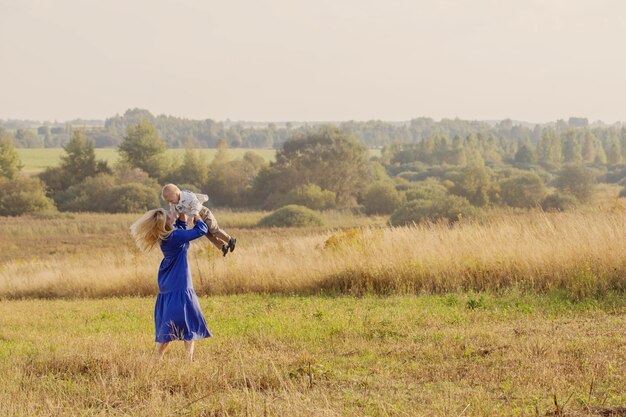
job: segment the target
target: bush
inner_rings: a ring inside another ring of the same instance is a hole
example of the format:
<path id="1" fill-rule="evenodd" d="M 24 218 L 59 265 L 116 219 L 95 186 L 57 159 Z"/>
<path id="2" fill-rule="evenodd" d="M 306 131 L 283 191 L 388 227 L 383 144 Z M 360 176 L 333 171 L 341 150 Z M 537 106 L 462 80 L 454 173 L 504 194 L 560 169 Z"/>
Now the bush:
<path id="1" fill-rule="evenodd" d="M 452 195 L 448 195 L 436 200 L 418 200 L 409 202 L 393 213 L 390 219 L 390 223 L 395 226 L 405 225 L 427 220 L 428 221 L 446 220 L 452 222 L 458 221 L 462 218 L 475 218 L 481 215 L 481 210 L 471 205 L 466 198 Z"/>
<path id="2" fill-rule="evenodd" d="M 104 174 L 86 178 L 83 182 L 70 187 L 64 192 L 58 193 L 54 196 L 60 211 L 126 213 L 143 211 L 160 206 L 158 186 L 152 186 L 136 183 L 117 184 L 113 176 Z"/>
<path id="3" fill-rule="evenodd" d="M 102 204 L 105 197 L 116 184 L 113 176 L 106 174 L 102 174 L 94 177 L 89 177 L 80 183 L 70 187 L 65 191 L 55 193 L 54 198 L 59 210 L 81 212 L 87 211 L 98 212 L 107 211 L 102 208 Z"/>
<path id="4" fill-rule="evenodd" d="M 500 197 L 503 203 L 511 207 L 526 208 L 534 207 L 542 200 L 546 193 L 545 185 L 539 176 L 533 173 L 527 173 L 506 179 L 500 182 Z"/>
<path id="5" fill-rule="evenodd" d="M 136 213 L 159 207 L 159 196 L 155 189 L 141 184 L 133 183 L 128 184 L 118 185 L 110 189 L 104 198 L 100 210 L 111 213 Z"/>
<path id="6" fill-rule="evenodd" d="M 259 221 L 258 225 L 262 227 L 303 227 L 320 226 L 324 224 L 320 216 L 312 210 L 306 207 L 295 205 L 288 205 L 277 210 L 273 213 L 263 218 Z"/>
<path id="7" fill-rule="evenodd" d="M 285 197 L 286 198 L 285 205 L 299 205 L 307 207 L 313 210 L 318 210 L 334 208 L 336 204 L 336 196 L 334 192 L 328 190 L 324 190 L 316 184 L 308 184 L 296 188 L 289 191 Z"/>
<path id="8" fill-rule="evenodd" d="M 541 202 L 541 206 L 544 211 L 565 211 L 570 210 L 574 208 L 578 205 L 578 200 L 573 195 L 560 193 L 555 193 L 545 197 Z"/>
<path id="9" fill-rule="evenodd" d="M 53 209 L 54 205 L 46 196 L 42 183 L 36 179 L 17 176 L 11 180 L 0 176 L 0 215 L 5 216 L 16 216 L 24 214 L 31 214 Z"/>
<path id="10" fill-rule="evenodd" d="M 420 181 L 413 187 L 406 192 L 405 196 L 408 201 L 419 200 L 436 200 L 442 198 L 447 195 L 447 188 L 437 180 L 431 178 L 424 181 Z"/>
<path id="11" fill-rule="evenodd" d="M 368 188 L 363 198 L 363 204 L 365 213 L 369 215 L 376 214 L 391 214 L 403 204 L 405 200 L 403 195 L 397 191 L 393 184 L 389 182 L 379 182 Z"/>
<path id="12" fill-rule="evenodd" d="M 595 181 L 593 173 L 589 170 L 582 166 L 573 165 L 564 167 L 560 172 L 556 180 L 556 187 L 561 192 L 575 196 L 580 202 L 588 202 L 591 198 L 594 189 Z"/>

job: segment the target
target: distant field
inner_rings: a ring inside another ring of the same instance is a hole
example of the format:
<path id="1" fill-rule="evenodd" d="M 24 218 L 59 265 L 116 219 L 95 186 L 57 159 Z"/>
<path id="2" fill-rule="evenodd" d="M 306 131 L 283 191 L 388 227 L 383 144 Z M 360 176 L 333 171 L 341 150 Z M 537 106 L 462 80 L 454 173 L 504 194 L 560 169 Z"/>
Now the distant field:
<path id="1" fill-rule="evenodd" d="M 63 148 L 34 148 L 32 149 L 20 148 L 16 150 L 24 167 L 23 172 L 30 174 L 35 174 L 44 170 L 48 167 L 58 166 L 65 152 Z M 240 159 L 247 151 L 252 151 L 260 155 L 267 161 L 273 161 L 275 156 L 276 150 L 272 149 L 238 149 L 228 149 L 231 159 Z M 118 159 L 118 152 L 116 148 L 100 148 L 95 150 L 97 159 L 103 159 L 107 161 L 112 166 Z M 212 161 L 217 152 L 217 149 L 211 148 L 200 148 L 199 150 L 205 155 L 208 162 Z M 178 157 L 182 159 L 185 149 L 178 148 L 176 149 L 168 149 L 166 154 Z M 380 156 L 380 149 L 370 149 L 371 156 Z"/>
<path id="2" fill-rule="evenodd" d="M 23 171 L 28 174 L 32 174 L 40 172 L 46 169 L 47 167 L 58 166 L 65 152 L 63 148 L 36 148 L 30 149 L 20 148 L 16 150 L 24 167 Z M 246 152 L 252 151 L 262 156 L 265 160 L 270 161 L 274 159 L 275 149 L 228 149 L 231 159 L 242 158 Z M 119 155 L 116 148 L 100 148 L 95 150 L 96 158 L 106 160 L 111 165 L 117 161 Z M 201 147 L 200 151 L 206 156 L 208 162 L 215 157 L 217 150 L 213 148 L 209 149 Z M 168 149 L 166 154 L 182 158 L 186 149 L 179 148 L 175 149 Z"/>

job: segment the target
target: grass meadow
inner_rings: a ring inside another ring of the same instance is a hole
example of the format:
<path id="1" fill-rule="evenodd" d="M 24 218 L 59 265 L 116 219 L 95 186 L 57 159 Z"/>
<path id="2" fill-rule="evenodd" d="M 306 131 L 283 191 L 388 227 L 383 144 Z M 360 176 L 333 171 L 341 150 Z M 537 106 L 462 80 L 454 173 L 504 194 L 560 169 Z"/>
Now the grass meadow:
<path id="1" fill-rule="evenodd" d="M 181 343 L 173 345 L 160 362 L 154 357 L 152 313 L 154 297 L 118 297 L 93 300 L 16 300 L 0 302 L 0 414 L 4 416 L 397 416 L 624 416 L 626 374 L 623 296 L 574 303 L 557 295 L 528 295 L 512 292 L 505 295 L 472 294 L 367 296 L 312 296 L 255 294 L 201 297 L 200 302 L 214 337 L 198 342 L 194 362 L 186 361 Z"/>
<path id="2" fill-rule="evenodd" d="M 189 256 L 195 287 L 214 338 L 198 342 L 194 363 L 185 360 L 182 345 L 175 343 L 160 362 L 154 356 L 152 312 L 157 291 L 156 278 L 160 254 L 137 252 L 127 230 L 138 215 L 60 214 L 37 217 L 0 218 L 0 415 L 15 416 L 361 416 L 622 416 L 626 414 L 626 221 L 621 204 L 572 213 L 496 212 L 486 221 L 389 228 L 385 218 L 361 217 L 338 211 L 323 213 L 327 226 L 314 229 L 262 229 L 254 226 L 265 213 L 215 210 L 224 228 L 239 238 L 236 251 L 224 258 L 203 239 L 192 244 Z"/>

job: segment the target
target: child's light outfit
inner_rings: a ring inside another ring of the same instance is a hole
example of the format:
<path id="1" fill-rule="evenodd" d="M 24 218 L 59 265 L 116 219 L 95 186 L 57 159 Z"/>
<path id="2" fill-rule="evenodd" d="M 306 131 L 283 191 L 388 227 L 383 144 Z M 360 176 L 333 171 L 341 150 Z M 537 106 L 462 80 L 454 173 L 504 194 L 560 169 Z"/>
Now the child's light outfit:
<path id="1" fill-rule="evenodd" d="M 183 213 L 189 216 L 193 216 L 199 214 L 208 227 L 208 232 L 206 236 L 216 247 L 221 248 L 224 243 L 228 245 L 231 238 L 232 237 L 220 228 L 216 219 L 212 212 L 202 204 L 210 199 L 206 194 L 197 194 L 187 190 L 181 190 L 178 204 L 170 204 L 170 209 L 172 209 L 178 213 Z"/>

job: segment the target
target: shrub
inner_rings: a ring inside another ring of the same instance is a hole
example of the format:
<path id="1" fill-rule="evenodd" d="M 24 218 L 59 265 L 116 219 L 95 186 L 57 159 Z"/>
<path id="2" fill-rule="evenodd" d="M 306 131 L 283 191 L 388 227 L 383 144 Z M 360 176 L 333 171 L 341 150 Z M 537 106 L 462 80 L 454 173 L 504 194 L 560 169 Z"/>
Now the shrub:
<path id="1" fill-rule="evenodd" d="M 540 177 L 533 173 L 527 173 L 506 179 L 500 182 L 500 197 L 503 203 L 512 207 L 527 208 L 536 206 L 546 194 L 546 189 L 544 184 Z"/>
<path id="2" fill-rule="evenodd" d="M 570 210 L 574 208 L 578 205 L 578 200 L 573 195 L 560 193 L 555 193 L 545 197 L 541 202 L 541 206 L 544 211 L 565 211 Z"/>
<path id="3" fill-rule="evenodd" d="M 336 196 L 334 192 L 328 190 L 324 190 L 316 184 L 307 184 L 293 189 L 286 194 L 286 204 L 300 205 L 315 210 L 334 208 L 336 204 Z"/>
<path id="4" fill-rule="evenodd" d="M 312 210 L 306 207 L 295 205 L 288 205 L 277 210 L 271 214 L 263 218 L 259 221 L 258 225 L 262 227 L 301 227 L 320 226 L 324 224 L 320 216 Z"/>
<path id="5" fill-rule="evenodd" d="M 159 206 L 159 197 L 157 192 L 154 188 L 135 183 L 113 186 L 108 192 L 104 198 L 100 210 L 112 213 L 129 213 L 142 212 Z"/>
<path id="6" fill-rule="evenodd" d="M 420 182 L 406 192 L 405 196 L 408 201 L 419 200 L 434 200 L 442 198 L 447 194 L 447 188 L 437 180 L 431 178 Z"/>
<path id="7" fill-rule="evenodd" d="M 388 182 L 379 182 L 368 188 L 363 198 L 363 204 L 365 213 L 369 215 L 376 214 L 391 214 L 401 206 L 404 202 L 404 196 L 398 192 L 392 183 Z"/>
<path id="8" fill-rule="evenodd" d="M 0 176 L 0 215 L 5 216 L 17 216 L 23 214 L 31 214 L 53 209 L 54 207 L 51 201 L 46 197 L 42 183 L 36 179 L 18 176 L 11 180 Z"/>
<path id="9" fill-rule="evenodd" d="M 54 198 L 58 208 L 62 211 L 77 211 L 75 212 L 90 211 L 96 212 L 107 211 L 102 208 L 102 204 L 105 197 L 115 185 L 115 178 L 107 174 L 103 174 L 93 177 L 89 177 L 80 183 L 70 187 L 65 191 L 55 193 Z"/>
<path id="10" fill-rule="evenodd" d="M 409 202 L 393 213 L 390 219 L 390 223 L 395 226 L 405 225 L 426 220 L 430 221 L 445 220 L 452 222 L 458 221 L 462 218 L 475 218 L 481 215 L 481 210 L 471 205 L 466 198 L 452 195 L 448 195 L 436 200 L 418 200 Z"/>
<path id="11" fill-rule="evenodd" d="M 582 166 L 572 165 L 574 166 L 567 166 L 561 170 L 556 180 L 556 187 L 561 192 L 575 196 L 580 202 L 588 202 L 591 198 L 594 189 L 595 179 L 593 173 L 589 170 Z"/>

